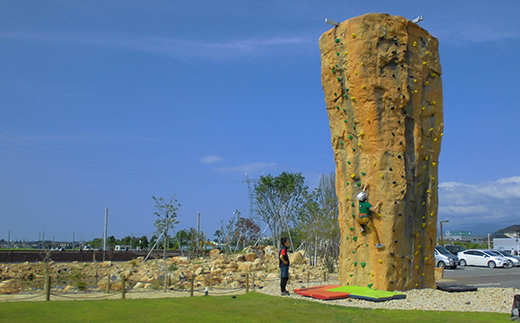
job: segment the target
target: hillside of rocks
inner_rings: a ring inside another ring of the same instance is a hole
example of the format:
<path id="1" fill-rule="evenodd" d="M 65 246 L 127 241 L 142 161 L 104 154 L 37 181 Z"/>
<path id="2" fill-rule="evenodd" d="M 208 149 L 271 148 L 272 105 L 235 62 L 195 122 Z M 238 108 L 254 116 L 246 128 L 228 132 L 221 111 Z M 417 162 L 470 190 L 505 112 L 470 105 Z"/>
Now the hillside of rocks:
<path id="1" fill-rule="evenodd" d="M 105 291 L 110 278 L 110 289 L 117 290 L 121 288 L 121 277 L 125 277 L 127 289 L 142 290 L 163 290 L 165 281 L 169 290 L 183 290 L 191 288 L 190 278 L 194 276 L 194 288 L 208 287 L 226 289 L 246 287 L 246 275 L 249 274 L 250 287 L 264 287 L 267 282 L 273 280 L 279 280 L 278 251 L 272 247 L 264 247 L 256 249 L 248 248 L 241 254 L 228 255 L 216 250 L 211 251 L 208 257 L 199 257 L 191 259 L 184 257 L 174 257 L 163 260 L 149 260 L 145 262 L 140 258 L 126 262 L 117 262 L 53 263 L 31 263 L 5 264 L 0 266 L 0 294 L 9 294 L 43 288 L 43 283 L 46 272 L 50 273 L 53 287 L 62 288 L 68 291 L 88 290 Z M 321 278 L 324 271 L 320 268 L 307 265 L 307 257 L 300 251 L 290 254 L 291 266 L 290 274 L 293 281 L 313 281 Z"/>

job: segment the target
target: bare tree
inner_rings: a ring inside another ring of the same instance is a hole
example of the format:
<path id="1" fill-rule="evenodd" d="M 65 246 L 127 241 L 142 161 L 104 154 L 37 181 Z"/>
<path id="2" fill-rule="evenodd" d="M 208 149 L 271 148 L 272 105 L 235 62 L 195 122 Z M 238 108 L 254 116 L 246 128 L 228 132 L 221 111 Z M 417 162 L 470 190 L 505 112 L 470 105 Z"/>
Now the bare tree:
<path id="1" fill-rule="evenodd" d="M 176 196 L 170 196 L 167 202 L 161 197 L 157 197 L 153 196 L 152 198 L 155 202 L 155 206 L 157 210 L 154 214 L 156 218 L 154 225 L 156 228 L 155 234 L 163 237 L 164 251 L 163 258 L 166 259 L 166 252 L 169 239 L 168 238 L 169 231 L 174 229 L 175 224 L 180 222 L 176 220 L 178 211 L 181 205 L 177 202 Z"/>

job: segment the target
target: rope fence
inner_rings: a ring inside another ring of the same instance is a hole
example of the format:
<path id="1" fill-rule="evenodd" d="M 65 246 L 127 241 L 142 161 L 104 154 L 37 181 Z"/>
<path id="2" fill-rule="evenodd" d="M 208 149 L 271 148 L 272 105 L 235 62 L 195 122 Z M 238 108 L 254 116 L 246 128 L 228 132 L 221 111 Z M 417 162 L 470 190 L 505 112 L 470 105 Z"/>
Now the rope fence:
<path id="1" fill-rule="evenodd" d="M 192 275 L 183 277 L 176 282 L 177 287 L 171 284 L 172 280 L 171 273 L 166 272 L 163 279 L 143 281 L 128 279 L 123 275 L 108 273 L 102 277 L 98 276 L 93 277 L 69 278 L 65 279 L 47 274 L 43 277 L 38 277 L 31 280 L 16 278 L 14 285 L 19 289 L 30 294 L 15 294 L 16 298 L 3 299 L 0 294 L 0 301 L 27 301 L 42 298 L 46 301 L 55 300 L 73 300 L 125 299 L 127 295 L 162 291 L 166 294 L 187 294 L 191 297 L 198 295 L 230 295 L 244 292 L 248 294 L 251 290 L 260 289 L 267 284 L 279 281 L 279 277 L 275 278 L 258 278 L 254 272 L 246 272 L 243 280 L 234 280 L 241 286 L 228 288 L 213 285 L 213 280 L 205 281 L 207 286 L 195 286 L 195 281 L 204 281 L 203 275 Z M 299 277 L 298 282 L 304 283 L 308 286 L 313 283 L 322 283 L 328 281 L 328 273 L 324 270 L 322 280 L 310 280 L 311 273 L 307 272 L 305 278 Z M 149 284 L 147 288 L 134 288 L 138 283 Z M 93 283 L 97 286 L 94 291 L 92 287 Z M 100 295 L 100 291 L 105 293 Z M 106 279 L 103 283 L 99 282 Z"/>

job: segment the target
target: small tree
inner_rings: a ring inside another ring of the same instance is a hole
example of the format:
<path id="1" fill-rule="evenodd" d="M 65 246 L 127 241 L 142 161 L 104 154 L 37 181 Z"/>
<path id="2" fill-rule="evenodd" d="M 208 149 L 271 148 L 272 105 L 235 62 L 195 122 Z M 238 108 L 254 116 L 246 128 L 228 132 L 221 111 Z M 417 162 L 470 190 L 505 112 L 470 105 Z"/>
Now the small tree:
<path id="1" fill-rule="evenodd" d="M 180 222 L 176 220 L 178 211 L 181 205 L 177 202 L 176 196 L 170 196 L 168 203 L 161 197 L 157 197 L 153 196 L 152 198 L 155 202 L 155 206 L 157 210 L 154 214 L 156 218 L 154 225 L 156 228 L 155 234 L 162 235 L 164 249 L 163 258 L 166 259 L 166 251 L 168 247 L 167 245 L 169 240 L 168 237 L 169 231 L 174 229 L 175 224 Z"/>
<path id="2" fill-rule="evenodd" d="M 304 177 L 299 173 L 295 174 L 283 172 L 279 176 L 275 177 L 269 175 L 265 176 L 261 176 L 259 181 L 255 186 L 255 191 L 257 199 L 257 212 L 268 225 L 272 234 L 273 244 L 279 248 L 280 239 L 284 231 L 288 234 L 292 249 L 294 249 L 289 224 L 293 220 L 296 213 L 302 202 L 302 195 L 308 189 L 304 184 Z"/>

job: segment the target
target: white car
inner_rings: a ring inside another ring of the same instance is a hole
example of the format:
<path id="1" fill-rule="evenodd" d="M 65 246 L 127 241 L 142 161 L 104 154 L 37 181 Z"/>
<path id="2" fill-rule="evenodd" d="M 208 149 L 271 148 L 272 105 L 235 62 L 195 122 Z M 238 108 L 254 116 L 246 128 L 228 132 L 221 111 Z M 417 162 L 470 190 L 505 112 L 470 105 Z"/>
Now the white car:
<path id="1" fill-rule="evenodd" d="M 516 266 L 520 266 L 520 258 L 518 257 L 513 256 L 512 254 L 507 251 L 501 250 L 491 250 L 491 251 L 496 253 L 505 258 L 509 261 L 508 262 L 507 266 L 510 267 Z"/>
<path id="2" fill-rule="evenodd" d="M 507 259 L 490 252 L 486 250 L 469 249 L 469 250 L 460 251 L 457 255 L 459 260 L 459 265 L 462 266 L 470 265 L 471 266 L 487 266 L 490 268 L 502 267 L 507 266 Z"/>

